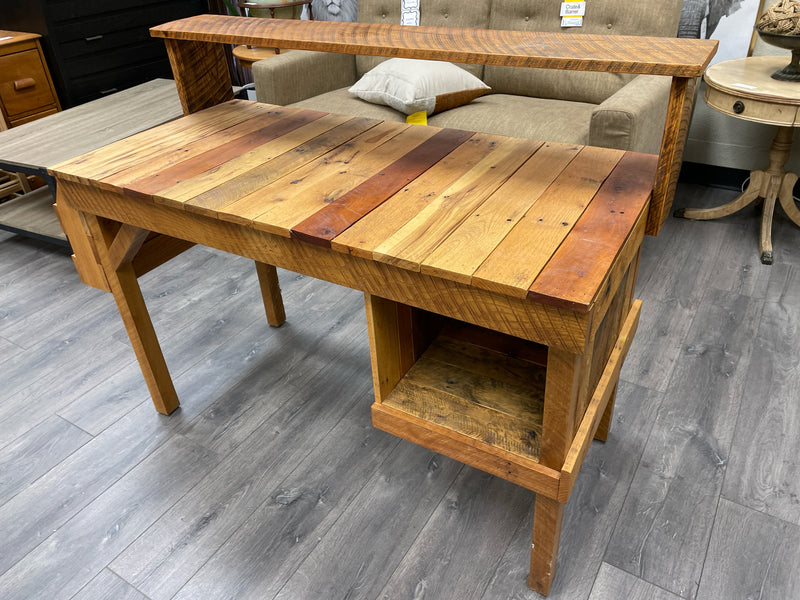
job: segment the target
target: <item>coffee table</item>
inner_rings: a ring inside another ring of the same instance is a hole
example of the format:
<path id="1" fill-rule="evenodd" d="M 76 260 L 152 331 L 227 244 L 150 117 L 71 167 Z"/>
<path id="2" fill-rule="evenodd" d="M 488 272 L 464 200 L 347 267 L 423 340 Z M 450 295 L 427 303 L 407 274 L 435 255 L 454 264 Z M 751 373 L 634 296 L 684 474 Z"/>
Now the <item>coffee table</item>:
<path id="1" fill-rule="evenodd" d="M 60 226 L 53 211 L 55 183 L 48 171 L 49 167 L 107 144 L 181 116 L 182 112 L 175 83 L 165 79 L 157 79 L 123 91 L 62 111 L 5 131 L 0 131 L 0 168 L 41 177 L 48 183 L 49 191 L 44 188 L 0 205 L 0 228 L 62 244 L 67 244 L 66 231 L 71 242 L 81 248 L 82 231 L 74 235 L 69 226 L 74 222 L 74 215 L 64 215 Z"/>
<path id="2" fill-rule="evenodd" d="M 767 169 L 750 171 L 750 181 L 746 190 L 734 200 L 721 206 L 705 209 L 689 208 L 677 210 L 674 216 L 697 220 L 710 220 L 730 215 L 760 199 L 764 199 L 759 242 L 760 261 L 764 264 L 773 264 L 771 229 L 777 199 L 787 215 L 796 225 L 800 226 L 800 213 L 793 199 L 793 188 L 799 176 L 783 169 L 790 155 L 794 128 L 800 126 L 800 96 L 796 82 L 774 80 L 770 75 L 786 65 L 786 57 L 760 56 L 730 60 L 711 66 L 704 75 L 706 83 L 705 101 L 712 108 L 735 118 L 776 126 L 776 133 L 769 151 Z"/>

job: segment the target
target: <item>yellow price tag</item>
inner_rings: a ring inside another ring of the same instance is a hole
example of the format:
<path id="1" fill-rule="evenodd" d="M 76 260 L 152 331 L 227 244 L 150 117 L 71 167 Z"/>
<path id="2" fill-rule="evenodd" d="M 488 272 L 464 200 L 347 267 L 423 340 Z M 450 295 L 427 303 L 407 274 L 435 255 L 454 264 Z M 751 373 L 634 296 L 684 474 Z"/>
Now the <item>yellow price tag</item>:
<path id="1" fill-rule="evenodd" d="M 406 117 L 406 122 L 410 124 L 414 124 L 427 125 L 427 115 L 426 111 L 420 111 L 415 113 L 411 114 Z"/>

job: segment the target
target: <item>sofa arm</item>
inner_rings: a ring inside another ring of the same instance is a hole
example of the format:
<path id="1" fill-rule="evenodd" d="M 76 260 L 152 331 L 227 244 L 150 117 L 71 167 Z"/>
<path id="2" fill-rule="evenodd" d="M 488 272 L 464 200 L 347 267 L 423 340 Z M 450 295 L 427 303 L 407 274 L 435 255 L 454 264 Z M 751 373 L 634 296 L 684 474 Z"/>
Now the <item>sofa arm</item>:
<path id="1" fill-rule="evenodd" d="M 638 75 L 622 88 L 596 107 L 592 113 L 589 136 L 589 145 L 658 154 L 662 139 L 671 83 L 671 77 L 648 75 Z"/>
<path id="2" fill-rule="evenodd" d="M 254 63 L 252 69 L 256 92 L 257 100 L 266 103 L 280 105 L 288 105 L 330 91 L 354 84 L 356 78 L 355 59 L 353 55 L 297 50 L 291 50 Z"/>

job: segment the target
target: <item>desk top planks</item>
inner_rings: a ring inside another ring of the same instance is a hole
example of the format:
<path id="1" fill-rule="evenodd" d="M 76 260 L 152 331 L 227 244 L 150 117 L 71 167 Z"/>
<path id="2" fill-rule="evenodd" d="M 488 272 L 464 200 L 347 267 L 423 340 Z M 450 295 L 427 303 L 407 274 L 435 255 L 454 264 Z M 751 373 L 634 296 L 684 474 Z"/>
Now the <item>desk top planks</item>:
<path id="1" fill-rule="evenodd" d="M 578 312 L 588 312 L 598 298 L 609 271 L 649 204 L 656 167 L 656 156 L 605 149 L 542 142 L 337 115 L 237 101 L 191 115 L 57 166 L 53 171 L 63 178 L 113 193 L 106 201 L 115 203 L 118 193 L 133 199 L 257 229 L 410 270 Z"/>

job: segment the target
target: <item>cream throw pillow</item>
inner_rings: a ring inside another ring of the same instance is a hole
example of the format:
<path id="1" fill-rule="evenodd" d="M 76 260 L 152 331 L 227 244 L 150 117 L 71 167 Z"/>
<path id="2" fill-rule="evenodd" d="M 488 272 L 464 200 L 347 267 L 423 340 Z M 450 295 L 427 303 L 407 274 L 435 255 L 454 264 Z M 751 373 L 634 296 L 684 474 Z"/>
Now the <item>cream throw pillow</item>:
<path id="1" fill-rule="evenodd" d="M 465 104 L 488 92 L 490 88 L 479 79 L 461 68 L 448 62 L 398 58 L 394 58 L 383 62 L 368 72 L 354 85 L 348 91 L 367 102 L 387 105 L 407 115 L 422 111 L 429 115 Z"/>

